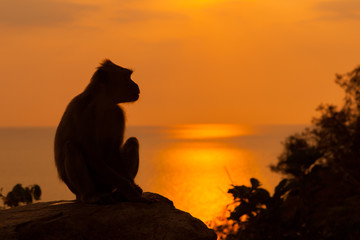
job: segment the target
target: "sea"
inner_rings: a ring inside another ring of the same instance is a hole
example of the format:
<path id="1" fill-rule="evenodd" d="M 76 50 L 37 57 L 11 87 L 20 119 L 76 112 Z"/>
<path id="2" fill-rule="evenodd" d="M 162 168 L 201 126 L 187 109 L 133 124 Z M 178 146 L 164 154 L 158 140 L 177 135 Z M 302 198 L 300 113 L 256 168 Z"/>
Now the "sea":
<path id="1" fill-rule="evenodd" d="M 187 212 L 205 222 L 209 222 L 225 213 L 227 208 L 233 201 L 232 196 L 226 192 L 234 185 L 250 185 L 250 178 L 257 178 L 265 189 L 272 193 L 274 188 L 281 179 L 281 175 L 271 172 L 269 166 L 277 162 L 277 158 L 283 150 L 282 142 L 289 136 L 302 131 L 307 125 L 279 125 L 249 126 L 221 124 L 194 124 L 192 125 L 155 126 L 129 126 L 126 130 L 126 137 L 134 136 L 138 138 L 140 143 L 140 168 L 135 181 L 146 192 L 154 192 L 162 195 L 173 201 L 176 208 Z M 60 181 L 54 164 L 53 147 L 56 127 L 1 127 L 0 132 L 0 188 L 3 194 L 9 192 L 15 184 L 19 183 L 25 186 L 36 184 L 40 185 L 42 192 L 41 201 L 70 200 L 76 199 L 64 183 Z"/>

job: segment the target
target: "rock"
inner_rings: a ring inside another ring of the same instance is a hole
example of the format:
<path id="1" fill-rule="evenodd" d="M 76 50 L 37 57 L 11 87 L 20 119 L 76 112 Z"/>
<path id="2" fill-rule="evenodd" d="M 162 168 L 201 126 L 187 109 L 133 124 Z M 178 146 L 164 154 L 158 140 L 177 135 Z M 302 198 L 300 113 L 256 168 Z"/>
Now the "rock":
<path id="1" fill-rule="evenodd" d="M 124 202 L 108 205 L 101 205 L 89 204 L 72 201 L 61 201 L 37 203 L 4 210 L 0 210 L 0 239 L 6 240 L 19 239 L 40 239 L 52 240 L 67 239 L 96 240 L 100 239 L 113 240 L 117 239 L 122 240 L 150 240 L 154 239 L 171 240 L 216 240 L 216 235 L 213 230 L 207 228 L 205 224 L 188 213 L 179 210 L 174 207 L 172 202 L 166 198 L 154 193 L 144 193 L 144 197 L 152 199 L 156 199 L 154 203 L 146 203 Z"/>

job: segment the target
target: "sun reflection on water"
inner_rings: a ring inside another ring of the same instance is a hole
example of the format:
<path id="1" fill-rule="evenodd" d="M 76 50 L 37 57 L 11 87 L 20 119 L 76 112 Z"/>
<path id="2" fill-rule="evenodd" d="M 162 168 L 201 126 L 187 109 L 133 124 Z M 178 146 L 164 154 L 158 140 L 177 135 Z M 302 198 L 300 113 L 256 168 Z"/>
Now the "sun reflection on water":
<path id="1" fill-rule="evenodd" d="M 253 155 L 250 151 L 234 148 L 223 143 L 215 142 L 196 142 L 181 142 L 173 143 L 158 156 L 156 171 L 158 176 L 154 183 L 153 188 L 161 194 L 163 194 L 173 200 L 176 207 L 180 209 L 188 212 L 204 221 L 210 220 L 220 215 L 226 205 L 232 201 L 230 197 L 226 192 L 232 183 L 227 173 L 228 168 L 232 178 L 238 183 L 247 182 L 256 169 Z"/>
<path id="2" fill-rule="evenodd" d="M 237 125 L 223 124 L 189 124 L 185 125 L 180 125 L 176 126 L 168 132 L 175 138 L 184 139 L 205 139 L 226 138 L 240 136 L 248 135 L 252 133 L 250 127 Z"/>
<path id="3" fill-rule="evenodd" d="M 233 201 L 231 195 L 226 193 L 232 184 L 238 185 L 247 184 L 252 176 L 263 180 L 262 172 L 258 160 L 258 155 L 238 142 L 238 138 L 254 133 L 251 129 L 244 126 L 220 124 L 193 124 L 191 125 L 182 125 L 165 128 L 156 128 L 156 135 L 144 132 L 142 140 L 140 169 L 136 181 L 145 191 L 156 192 L 172 200 L 177 208 L 185 211 L 206 222 L 222 215 L 226 205 Z"/>

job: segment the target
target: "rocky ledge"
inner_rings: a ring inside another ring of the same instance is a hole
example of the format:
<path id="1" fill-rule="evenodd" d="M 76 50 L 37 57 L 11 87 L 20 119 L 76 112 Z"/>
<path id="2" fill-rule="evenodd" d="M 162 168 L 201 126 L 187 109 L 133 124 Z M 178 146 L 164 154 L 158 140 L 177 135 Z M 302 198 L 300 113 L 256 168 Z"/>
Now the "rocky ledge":
<path id="1" fill-rule="evenodd" d="M 113 240 L 117 239 L 122 240 L 153 240 L 157 239 L 166 240 L 216 240 L 216 234 L 198 219 L 194 218 L 188 213 L 176 209 L 171 201 L 160 195 L 152 193 L 144 193 L 144 197 L 148 198 L 155 199 L 155 202 L 150 204 L 144 203 L 125 202 L 109 205 L 99 205 L 68 201 L 43 202 L 4 210 L 0 210 L 0 239 L 8 240 L 17 239 L 41 239 L 52 240 L 67 239 L 96 240 L 100 239 Z"/>

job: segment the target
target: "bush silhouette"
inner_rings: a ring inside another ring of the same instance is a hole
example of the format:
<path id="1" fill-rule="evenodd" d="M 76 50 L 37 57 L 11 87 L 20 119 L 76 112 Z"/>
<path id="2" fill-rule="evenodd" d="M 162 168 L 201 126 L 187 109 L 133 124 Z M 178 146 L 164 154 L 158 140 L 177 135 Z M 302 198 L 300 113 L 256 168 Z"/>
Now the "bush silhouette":
<path id="1" fill-rule="evenodd" d="M 5 206 L 11 207 L 15 207 L 20 205 L 21 203 L 25 204 L 29 204 L 33 202 L 33 200 L 40 200 L 41 193 L 41 189 L 38 184 L 33 185 L 23 188 L 21 184 L 16 184 L 10 192 L 5 196 L 4 197 L 1 193 L 0 196 L 2 198 Z"/>

